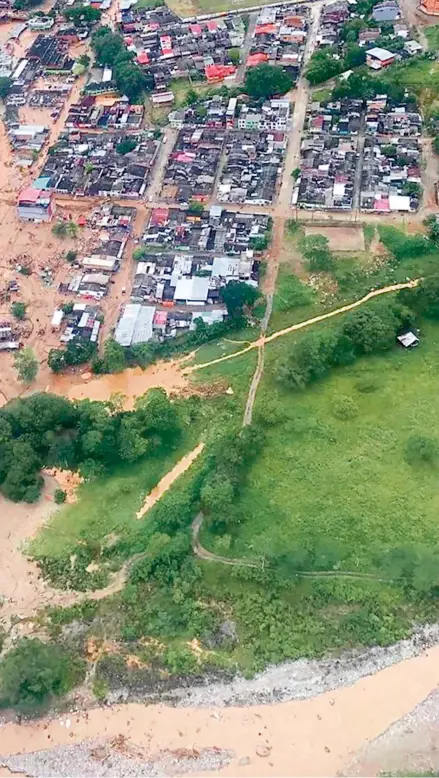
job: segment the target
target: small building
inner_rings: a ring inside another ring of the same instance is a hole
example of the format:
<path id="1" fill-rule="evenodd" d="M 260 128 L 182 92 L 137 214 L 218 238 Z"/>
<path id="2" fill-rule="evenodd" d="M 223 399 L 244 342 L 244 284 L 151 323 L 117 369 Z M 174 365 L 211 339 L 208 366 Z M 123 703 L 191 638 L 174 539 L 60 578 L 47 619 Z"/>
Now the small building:
<path id="1" fill-rule="evenodd" d="M 152 102 L 154 106 L 167 105 L 171 105 L 174 101 L 174 95 L 172 91 L 163 92 L 151 93 L 150 97 Z"/>
<path id="2" fill-rule="evenodd" d="M 366 64 L 370 67 L 375 70 L 379 70 L 383 68 L 387 67 L 395 62 L 395 54 L 385 49 L 379 47 L 375 47 L 366 52 Z"/>
<path id="3" fill-rule="evenodd" d="M 404 48 L 408 53 L 410 56 L 414 56 L 422 53 L 423 49 L 421 44 L 417 41 L 413 40 L 409 40 L 404 43 Z"/>
<path id="4" fill-rule="evenodd" d="M 53 193 L 37 189 L 31 187 L 27 187 L 20 192 L 18 201 L 17 214 L 20 219 L 33 222 L 49 222 L 52 218 L 55 212 L 55 202 Z"/>
<path id="5" fill-rule="evenodd" d="M 419 339 L 411 330 L 397 337 L 398 342 L 405 348 L 411 348 L 415 347 L 419 345 Z"/>
<path id="6" fill-rule="evenodd" d="M 382 2 L 375 5 L 372 11 L 372 16 L 375 21 L 379 23 L 386 22 L 392 22 L 399 18 L 400 12 L 398 4 L 393 0 L 386 0 Z"/>
<path id="7" fill-rule="evenodd" d="M 418 6 L 419 10 L 428 15 L 439 16 L 439 0 L 421 0 Z"/>

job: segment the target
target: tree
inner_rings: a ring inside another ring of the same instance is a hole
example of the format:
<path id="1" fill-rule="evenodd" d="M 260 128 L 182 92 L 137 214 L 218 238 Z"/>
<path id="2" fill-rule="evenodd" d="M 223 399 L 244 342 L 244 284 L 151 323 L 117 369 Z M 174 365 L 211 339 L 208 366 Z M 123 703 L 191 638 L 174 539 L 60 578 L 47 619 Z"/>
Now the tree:
<path id="1" fill-rule="evenodd" d="M 221 297 L 227 308 L 228 315 L 234 318 L 242 317 L 244 307 L 251 308 L 259 297 L 259 293 L 258 289 L 244 282 L 236 281 L 230 281 L 226 286 L 221 289 Z"/>
<path id="2" fill-rule="evenodd" d="M 344 61 L 345 69 L 350 69 L 358 67 L 362 65 L 366 62 L 366 52 L 364 47 L 361 47 L 355 44 L 350 43 L 347 47 L 347 49 Z"/>
<path id="3" fill-rule="evenodd" d="M 0 98 L 4 100 L 8 95 L 11 89 L 12 85 L 12 81 L 10 78 L 6 77 L 0 77 Z"/>
<path id="4" fill-rule="evenodd" d="M 127 96 L 130 102 L 133 102 L 139 98 L 148 85 L 143 72 L 138 65 L 132 62 L 126 62 L 122 65 L 116 67 L 115 74 L 116 83 L 119 91 L 123 94 Z"/>
<path id="5" fill-rule="evenodd" d="M 202 203 L 196 200 L 192 200 L 189 202 L 188 209 L 188 213 L 192 214 L 193 215 L 202 215 L 204 211 L 204 207 Z"/>
<path id="6" fill-rule="evenodd" d="M 432 145 L 434 152 L 439 155 L 439 135 L 438 135 L 434 137 Z"/>
<path id="7" fill-rule="evenodd" d="M 227 522 L 229 515 L 233 509 L 233 504 L 235 493 L 234 487 L 229 477 L 223 472 L 213 472 L 202 487 L 200 496 L 203 509 L 216 521 L 220 520 Z"/>
<path id="8" fill-rule="evenodd" d="M 324 235 L 310 235 L 302 239 L 300 243 L 300 248 L 304 257 L 308 262 L 310 271 L 315 272 L 323 272 L 321 271 L 331 272 L 334 268 L 334 262 L 332 254 L 329 249 L 329 241 Z"/>
<path id="9" fill-rule="evenodd" d="M 281 66 L 272 66 L 267 63 L 262 63 L 247 70 L 245 78 L 245 90 L 253 99 L 270 98 L 277 94 L 283 95 L 291 89 L 293 85 L 293 79 Z"/>
<path id="10" fill-rule="evenodd" d="M 24 712 L 29 712 L 48 703 L 54 697 L 59 697 L 66 693 L 85 677 L 85 662 L 81 659 L 72 655 L 60 646 L 53 643 L 44 643 L 36 639 L 23 638 L 4 658 L 0 664 L 0 706 L 5 707 L 13 707 Z"/>
<path id="11" fill-rule="evenodd" d="M 137 398 L 135 404 L 136 417 L 142 435 L 149 437 L 158 437 L 163 442 L 173 442 L 180 431 L 180 422 L 175 405 L 169 399 L 164 389 L 158 388 L 150 390 L 140 397 Z"/>
<path id="12" fill-rule="evenodd" d="M 401 299 L 421 315 L 434 320 L 439 319 L 439 274 L 435 274 L 424 277 L 415 289 L 404 290 L 404 294 L 401 293 Z"/>
<path id="13" fill-rule="evenodd" d="M 116 151 L 120 154 L 124 155 L 129 153 L 135 149 L 138 143 L 132 138 L 126 137 L 122 141 L 118 143 L 116 147 Z"/>
<path id="14" fill-rule="evenodd" d="M 409 463 L 413 465 L 421 463 L 428 463 L 430 464 L 436 461 L 439 453 L 439 448 L 437 440 L 428 436 L 414 435 L 408 439 L 406 446 L 406 458 Z"/>
<path id="15" fill-rule="evenodd" d="M 237 66 L 240 62 L 240 50 L 237 48 L 232 48 L 228 50 L 228 55 L 229 61 L 233 64 Z"/>
<path id="16" fill-rule="evenodd" d="M 382 317 L 370 309 L 365 309 L 353 312 L 348 315 L 342 328 L 343 334 L 347 336 L 353 344 L 355 351 L 359 354 L 373 353 L 387 350 L 393 346 L 395 342 L 396 330 L 395 323 L 391 316 Z"/>
<path id="17" fill-rule="evenodd" d="M 343 69 L 343 62 L 335 58 L 336 52 L 329 48 L 327 49 L 319 49 L 312 54 L 304 74 L 312 86 L 322 83 L 335 76 L 340 74 Z"/>
<path id="18" fill-rule="evenodd" d="M 60 489 L 56 489 L 54 493 L 54 502 L 59 505 L 65 503 L 66 499 L 66 495 L 67 496 L 65 491 Z"/>
<path id="19" fill-rule="evenodd" d="M 141 426 L 138 419 L 135 416 L 131 415 L 122 418 L 118 433 L 118 449 L 121 458 L 127 461 L 132 462 L 144 455 L 148 447 L 148 440 L 141 435 Z"/>
<path id="20" fill-rule="evenodd" d="M 53 225 L 52 229 L 52 233 L 57 237 L 63 239 L 66 237 L 67 233 L 67 223 L 63 220 L 59 220 Z"/>
<path id="21" fill-rule="evenodd" d="M 63 10 L 64 16 L 68 21 L 73 23 L 75 27 L 87 26 L 91 26 L 97 23 L 101 17 L 101 11 L 91 6 L 79 5 Z"/>
<path id="22" fill-rule="evenodd" d="M 435 242 L 439 242 L 439 219 L 437 219 L 435 214 L 430 214 L 432 215 L 427 216 L 423 221 L 424 226 L 426 226 L 429 232 L 429 238 Z"/>
<path id="23" fill-rule="evenodd" d="M 184 104 L 188 106 L 194 105 L 198 102 L 199 98 L 199 96 L 197 92 L 192 88 L 187 91 L 184 101 Z"/>
<path id="24" fill-rule="evenodd" d="M 91 59 L 89 55 L 85 54 L 81 54 L 79 58 L 78 59 L 78 63 L 84 68 L 88 68 L 91 62 Z"/>
<path id="25" fill-rule="evenodd" d="M 144 246 L 137 246 L 133 251 L 132 256 L 133 260 L 138 261 L 142 261 L 148 254 L 148 249 Z"/>
<path id="26" fill-rule="evenodd" d="M 75 262 L 77 258 L 77 251 L 73 250 L 69 250 L 66 254 L 66 260 L 71 263 Z"/>
<path id="27" fill-rule="evenodd" d="M 78 225 L 72 220 L 68 220 L 66 223 L 66 233 L 70 238 L 75 239 L 76 239 L 78 232 Z"/>
<path id="28" fill-rule="evenodd" d="M 18 374 L 18 379 L 26 385 L 30 385 L 36 377 L 38 372 L 38 361 L 31 347 L 30 346 L 26 346 L 17 352 L 14 359 L 14 365 Z"/>
<path id="29" fill-rule="evenodd" d="M 30 442 L 22 439 L 12 441 L 4 446 L 2 452 L 1 475 L 1 492 L 7 498 L 15 502 L 23 501 L 32 503 L 38 500 L 43 484 L 43 479 L 39 473 L 41 462 Z"/>
<path id="30" fill-rule="evenodd" d="M 124 348 L 113 339 L 110 339 L 106 341 L 104 348 L 103 363 L 103 372 L 110 373 L 115 373 L 122 372 L 126 366 L 126 358 Z"/>
<path id="31" fill-rule="evenodd" d="M 404 183 L 402 190 L 404 195 L 407 195 L 414 198 L 419 199 L 422 195 L 422 187 L 419 183 L 408 181 Z"/>
<path id="32" fill-rule="evenodd" d="M 26 315 L 26 311 L 27 307 L 25 303 L 21 302 L 14 302 L 11 306 L 11 312 L 14 317 L 20 320 L 24 319 Z"/>

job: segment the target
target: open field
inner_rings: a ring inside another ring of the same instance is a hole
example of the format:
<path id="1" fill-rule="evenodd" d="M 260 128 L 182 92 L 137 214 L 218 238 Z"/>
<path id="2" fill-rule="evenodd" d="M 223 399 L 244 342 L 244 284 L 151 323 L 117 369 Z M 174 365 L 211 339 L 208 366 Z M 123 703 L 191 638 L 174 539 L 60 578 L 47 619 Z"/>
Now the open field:
<path id="1" fill-rule="evenodd" d="M 437 467 L 415 468 L 407 463 L 404 452 L 409 437 L 416 434 L 439 436 L 439 412 L 434 399 L 437 392 L 439 329 L 431 325 L 422 328 L 422 342 L 419 350 L 406 352 L 396 348 L 386 356 L 369 358 L 337 372 L 329 379 L 299 395 L 279 390 L 273 380 L 267 377 L 261 389 L 256 410 L 267 402 L 278 404 L 282 422 L 269 431 L 267 444 L 241 493 L 239 507 L 242 521 L 234 530 L 229 551 L 231 556 L 268 557 L 281 555 L 287 549 L 297 551 L 319 547 L 330 549 L 331 563 L 327 566 L 369 572 L 377 570 L 377 557 L 385 550 L 409 544 L 437 545 L 439 537 L 436 519 L 439 503 L 436 487 Z M 358 416 L 350 420 L 342 420 L 336 417 L 336 401 L 340 396 L 350 396 L 358 406 Z M 361 388 L 366 380 L 374 390 L 366 393 Z"/>
<path id="2" fill-rule="evenodd" d="M 200 14 L 207 14 L 225 11 L 230 11 L 265 5 L 261 0 L 169 0 L 168 5 L 178 15 L 184 17 Z"/>
<path id="3" fill-rule="evenodd" d="M 363 230 L 361 226 L 343 227 L 333 227 L 305 226 L 305 235 L 307 236 L 319 234 L 323 235 L 329 240 L 329 248 L 334 251 L 364 251 L 365 245 Z"/>

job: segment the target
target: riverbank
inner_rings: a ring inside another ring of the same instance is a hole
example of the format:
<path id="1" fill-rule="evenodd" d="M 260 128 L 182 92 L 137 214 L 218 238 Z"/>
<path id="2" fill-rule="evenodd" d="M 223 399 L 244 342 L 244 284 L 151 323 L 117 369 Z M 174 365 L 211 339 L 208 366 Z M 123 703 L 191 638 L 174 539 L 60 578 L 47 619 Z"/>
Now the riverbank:
<path id="1" fill-rule="evenodd" d="M 60 776 L 173 775 L 186 773 L 255 776 L 288 775 L 320 776 L 344 773 L 363 750 L 397 722 L 410 715 L 439 686 L 439 644 L 422 651 L 421 646 L 438 637 L 438 628 L 430 628 L 417 633 L 415 638 L 388 649 L 372 649 L 354 661 L 351 653 L 340 660 L 326 660 L 320 663 L 301 661 L 276 669 L 290 672 L 293 693 L 294 671 L 308 675 L 307 690 L 298 683 L 296 693 L 303 697 L 309 691 L 308 699 L 299 699 L 267 705 L 255 704 L 245 707 L 174 707 L 134 703 L 67 714 L 21 725 L 9 723 L 0 728 L 0 763 L 11 770 L 33 776 Z M 431 704 L 429 718 L 422 705 L 424 745 L 432 741 L 426 735 L 427 728 L 435 726 L 436 708 Z M 259 676 L 259 683 L 272 684 L 274 669 Z M 211 704 L 216 702 L 217 686 L 211 686 L 203 691 L 210 694 Z M 336 676 L 336 672 L 342 686 L 336 689 L 331 686 Z M 416 656 L 397 661 L 411 651 L 420 653 Z M 352 662 L 354 668 L 349 675 L 342 675 Z M 381 662 L 396 662 L 380 670 Z M 254 681 L 240 681 L 251 688 Z M 328 691 L 318 694 L 326 683 Z"/>

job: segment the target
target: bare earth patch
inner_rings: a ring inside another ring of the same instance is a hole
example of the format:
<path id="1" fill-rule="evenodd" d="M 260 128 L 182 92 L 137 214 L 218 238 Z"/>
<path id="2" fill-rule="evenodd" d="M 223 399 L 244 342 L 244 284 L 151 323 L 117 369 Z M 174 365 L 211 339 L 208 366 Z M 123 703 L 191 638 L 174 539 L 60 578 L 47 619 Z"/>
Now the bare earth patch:
<path id="1" fill-rule="evenodd" d="M 329 248 L 334 251 L 365 251 L 365 244 L 363 230 L 361 226 L 348 226 L 344 227 L 336 226 L 331 227 L 317 226 L 305 226 L 305 232 L 306 236 L 321 234 L 328 238 L 329 244 Z"/>

